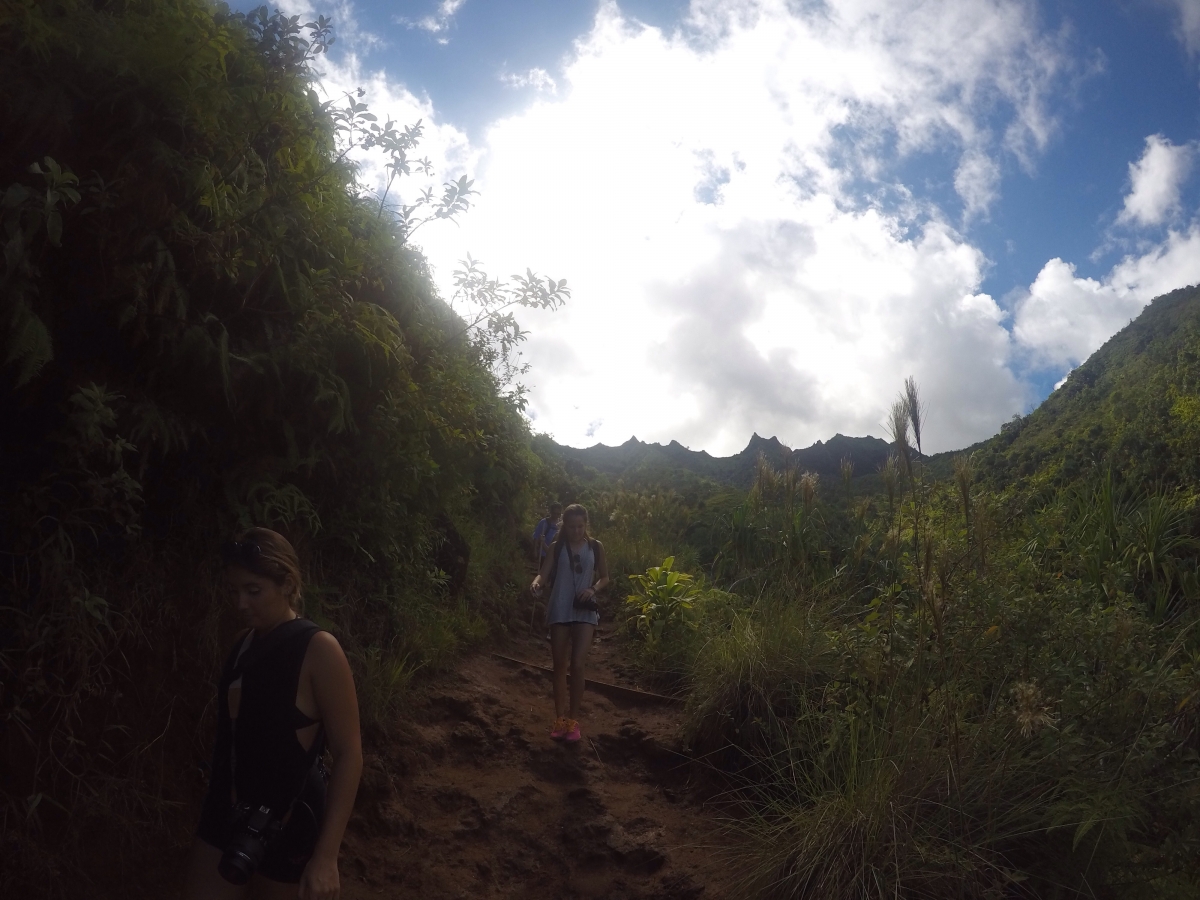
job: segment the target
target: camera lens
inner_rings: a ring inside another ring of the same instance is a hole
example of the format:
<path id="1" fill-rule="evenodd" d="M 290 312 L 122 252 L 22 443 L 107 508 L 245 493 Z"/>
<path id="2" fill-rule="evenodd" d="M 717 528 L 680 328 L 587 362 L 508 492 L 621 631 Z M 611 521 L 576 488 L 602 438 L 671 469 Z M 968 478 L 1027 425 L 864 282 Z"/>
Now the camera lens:
<path id="1" fill-rule="evenodd" d="M 246 884 L 260 863 L 265 853 L 265 844 L 254 835 L 241 834 L 225 850 L 218 865 L 218 871 L 225 880 L 236 885 Z"/>

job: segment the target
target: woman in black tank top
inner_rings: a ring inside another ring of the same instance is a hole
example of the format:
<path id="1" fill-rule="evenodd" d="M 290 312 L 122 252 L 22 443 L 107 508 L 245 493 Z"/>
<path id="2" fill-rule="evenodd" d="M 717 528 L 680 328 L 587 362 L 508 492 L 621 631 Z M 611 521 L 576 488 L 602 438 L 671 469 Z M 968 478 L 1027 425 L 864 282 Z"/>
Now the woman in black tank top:
<path id="1" fill-rule="evenodd" d="M 301 586 L 299 562 L 290 542 L 271 530 L 254 527 L 224 548 L 229 589 L 249 628 L 237 640 L 223 667 L 217 695 L 218 722 L 211 779 L 190 859 L 185 894 L 189 900 L 244 897 L 248 887 L 254 886 L 258 896 L 329 900 L 339 896 L 338 852 L 363 769 L 357 703 L 350 667 L 335 637 L 295 614 Z M 254 809 L 265 806 L 285 819 L 282 829 L 270 842 L 249 886 L 238 886 L 224 879 L 218 869 L 224 851 L 242 830 L 234 809 L 244 803 Z M 327 747 L 333 758 L 332 772 L 327 773 L 320 758 Z"/>

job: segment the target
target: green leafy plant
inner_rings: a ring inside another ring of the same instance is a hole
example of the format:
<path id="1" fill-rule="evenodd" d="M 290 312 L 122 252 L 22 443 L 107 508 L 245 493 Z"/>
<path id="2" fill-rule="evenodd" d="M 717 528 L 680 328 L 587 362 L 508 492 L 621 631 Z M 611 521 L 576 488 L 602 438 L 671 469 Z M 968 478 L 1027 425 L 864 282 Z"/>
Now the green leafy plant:
<path id="1" fill-rule="evenodd" d="M 668 557 L 658 566 L 648 568 L 645 574 L 629 575 L 636 592 L 626 597 L 626 606 L 635 629 L 652 648 L 657 647 L 666 633 L 676 626 L 695 627 L 691 615 L 702 589 L 691 575 L 673 570 L 674 557 Z"/>

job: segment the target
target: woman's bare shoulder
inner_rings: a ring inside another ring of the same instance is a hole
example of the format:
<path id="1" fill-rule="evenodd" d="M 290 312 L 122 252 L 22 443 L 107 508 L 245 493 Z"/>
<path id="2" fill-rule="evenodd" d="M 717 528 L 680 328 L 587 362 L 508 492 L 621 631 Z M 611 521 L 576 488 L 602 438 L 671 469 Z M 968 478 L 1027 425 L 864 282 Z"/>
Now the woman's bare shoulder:
<path id="1" fill-rule="evenodd" d="M 345 655 L 340 643 L 334 634 L 325 630 L 321 630 L 314 633 L 309 646 L 318 654 L 324 654 Z"/>

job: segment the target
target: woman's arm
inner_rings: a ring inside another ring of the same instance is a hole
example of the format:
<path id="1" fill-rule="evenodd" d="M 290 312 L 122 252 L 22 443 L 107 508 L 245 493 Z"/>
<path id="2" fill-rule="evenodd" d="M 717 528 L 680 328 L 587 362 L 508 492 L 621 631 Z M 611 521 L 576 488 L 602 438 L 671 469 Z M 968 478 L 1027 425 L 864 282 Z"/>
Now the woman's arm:
<path id="1" fill-rule="evenodd" d="M 531 586 L 531 590 L 535 597 L 540 596 L 542 587 L 549 577 L 552 554 L 548 550 L 541 562 L 538 573 L 533 580 Z"/>
<path id="2" fill-rule="evenodd" d="M 300 900 L 333 900 L 339 896 L 340 888 L 337 860 L 345 829 L 351 814 L 363 766 L 358 706 L 352 674 L 345 655 L 336 639 L 326 631 L 313 636 L 308 650 L 313 697 L 333 760 L 324 819 L 315 849 L 302 877 L 299 893 Z"/>

